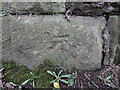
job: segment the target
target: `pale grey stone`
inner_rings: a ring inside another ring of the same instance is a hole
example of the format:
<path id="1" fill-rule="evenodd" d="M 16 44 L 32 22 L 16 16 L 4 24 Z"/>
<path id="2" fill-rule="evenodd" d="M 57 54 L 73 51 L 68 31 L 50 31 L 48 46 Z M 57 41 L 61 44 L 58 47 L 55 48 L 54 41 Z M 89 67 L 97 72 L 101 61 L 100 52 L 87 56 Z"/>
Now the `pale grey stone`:
<path id="1" fill-rule="evenodd" d="M 119 33 L 117 32 L 119 32 L 118 27 L 118 16 L 110 16 L 108 24 L 108 28 L 110 32 L 110 61 L 112 64 L 114 60 L 116 55 L 116 51 L 118 46 L 118 37 Z"/>
<path id="2" fill-rule="evenodd" d="M 116 24 L 112 23 L 117 26 L 118 24 L 118 31 L 117 34 L 118 32 L 117 36 L 118 34 L 118 38 L 117 42 L 118 40 L 116 52 L 114 55 L 115 56 L 114 60 L 114 63 L 118 65 L 119 63 L 120 65 L 120 16 L 117 17 L 119 18 L 115 17 L 114 18 L 114 19 L 118 19 L 118 23 Z"/>
<path id="3" fill-rule="evenodd" d="M 50 60 L 53 64 L 58 65 L 64 68 L 72 69 L 74 68 L 80 70 L 95 70 L 101 68 L 102 52 L 102 46 L 103 42 L 102 41 L 101 32 L 105 25 L 105 19 L 102 17 L 96 18 L 79 16 L 75 17 L 71 17 L 71 21 L 69 21 L 65 20 L 63 15 L 41 15 L 37 16 L 33 16 L 35 17 L 29 16 L 20 16 L 22 17 L 9 16 L 3 17 L 3 43 L 3 60 L 9 60 L 12 58 L 16 63 L 25 65 L 26 66 L 31 69 L 33 69 L 40 65 L 46 59 Z"/>
<path id="4" fill-rule="evenodd" d="M 14 13 L 23 14 L 31 13 L 40 14 L 45 14 L 43 13 L 48 14 L 61 13 L 65 12 L 65 3 L 63 2 L 58 3 L 60 2 L 3 2 L 2 5 L 2 9 L 7 12 L 10 13 L 16 14 Z"/>

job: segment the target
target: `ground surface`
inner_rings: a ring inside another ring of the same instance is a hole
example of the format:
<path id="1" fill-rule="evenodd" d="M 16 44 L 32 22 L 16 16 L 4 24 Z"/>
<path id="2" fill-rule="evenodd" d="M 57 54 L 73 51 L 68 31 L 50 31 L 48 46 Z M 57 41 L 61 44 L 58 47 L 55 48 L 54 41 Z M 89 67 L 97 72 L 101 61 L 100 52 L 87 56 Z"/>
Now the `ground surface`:
<path id="1" fill-rule="evenodd" d="M 97 71 L 82 71 L 75 74 L 75 78 L 73 87 L 71 88 L 118 88 L 118 85 L 117 84 L 119 80 L 118 77 L 119 77 L 119 73 L 116 72 L 117 69 L 120 68 L 120 67 L 107 66 L 102 69 Z M 113 77 L 109 80 L 112 82 L 109 83 L 111 86 L 106 85 L 104 81 L 99 79 L 98 76 L 100 76 L 104 78 L 106 78 L 110 76 L 111 76 Z M 66 87 L 62 85 L 60 85 L 63 87 Z"/>
<path id="2" fill-rule="evenodd" d="M 70 72 L 64 71 L 63 74 L 74 74 L 74 82 L 73 86 L 69 87 L 66 85 L 62 83 L 60 83 L 60 87 L 63 88 L 69 88 L 67 89 L 74 88 L 106 88 L 104 89 L 111 88 L 119 88 L 120 86 L 119 82 L 120 80 L 120 66 L 107 66 L 103 67 L 101 70 L 93 71 L 75 71 L 77 72 L 69 71 Z M 40 70 L 36 71 L 29 70 L 24 67 L 20 66 L 17 66 L 15 63 L 11 62 L 8 64 L 9 63 L 4 63 L 3 66 L 5 69 L 3 72 L 4 77 L 3 80 L 3 87 L 5 88 L 9 88 L 7 87 L 11 85 L 5 85 L 9 83 L 9 82 L 13 82 L 19 85 L 24 81 L 31 77 L 29 73 L 29 72 L 33 72 L 35 75 L 39 76 L 39 78 L 35 80 L 36 86 L 36 88 L 53 88 L 53 86 L 54 85 L 50 84 L 50 81 L 54 79 L 52 76 L 45 72 L 48 70 L 50 70 L 58 72 L 59 71 L 59 67 L 58 69 L 53 68 L 52 64 L 49 62 L 45 62 L 43 63 L 45 64 L 40 66 Z M 107 83 L 110 84 L 110 86 L 106 85 L 104 81 L 97 77 L 100 76 L 105 79 L 106 78 L 110 76 L 111 76 L 110 80 L 111 81 Z M 25 86 L 23 87 L 27 88 L 32 88 L 32 87 L 29 83 Z M 11 87 L 13 87 L 12 85 Z"/>

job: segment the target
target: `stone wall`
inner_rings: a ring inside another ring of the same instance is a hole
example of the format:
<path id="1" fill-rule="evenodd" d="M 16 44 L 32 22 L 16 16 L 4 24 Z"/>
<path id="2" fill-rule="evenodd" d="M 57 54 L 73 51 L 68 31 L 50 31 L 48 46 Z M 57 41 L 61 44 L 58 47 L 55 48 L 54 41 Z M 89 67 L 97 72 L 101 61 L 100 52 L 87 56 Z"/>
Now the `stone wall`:
<path id="1" fill-rule="evenodd" d="M 3 61 L 8 61 L 12 60 L 19 64 L 22 64 L 26 66 L 30 69 L 33 69 L 40 65 L 43 61 L 47 59 L 51 61 L 53 64 L 58 65 L 61 67 L 69 69 L 90 70 L 94 70 L 99 69 L 101 68 L 101 64 L 103 57 L 102 52 L 103 40 L 102 35 L 102 31 L 104 28 L 106 23 L 105 18 L 100 16 L 100 17 L 95 18 L 90 16 L 72 16 L 68 22 L 65 18 L 63 14 L 65 13 L 66 8 L 66 4 L 65 2 L 61 3 L 55 2 L 57 3 L 49 2 L 45 3 L 45 2 L 18 3 L 18 2 L 14 3 L 9 2 L 5 3 L 2 3 L 2 12 L 0 13 L 2 17 L 2 47 Z M 110 60 L 111 64 L 114 60 L 114 59 L 119 57 L 119 54 L 117 57 L 116 53 L 116 50 L 118 51 L 117 53 L 119 53 L 118 40 L 119 35 L 118 32 L 119 32 L 118 27 L 118 16 L 112 16 L 110 17 L 109 28 L 111 36 L 110 49 Z"/>

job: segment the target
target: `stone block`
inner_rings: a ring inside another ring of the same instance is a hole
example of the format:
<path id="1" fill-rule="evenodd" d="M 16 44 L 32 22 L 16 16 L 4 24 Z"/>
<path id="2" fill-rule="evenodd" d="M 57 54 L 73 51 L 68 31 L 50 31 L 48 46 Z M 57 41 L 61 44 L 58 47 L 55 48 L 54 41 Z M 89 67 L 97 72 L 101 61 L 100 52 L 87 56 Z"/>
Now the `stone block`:
<path id="1" fill-rule="evenodd" d="M 20 14 L 27 14 L 31 13 L 40 14 L 50 14 L 61 13 L 65 12 L 65 3 L 63 2 L 3 2 L 2 5 L 3 12 L 4 11 L 8 13 L 17 14 L 15 13 Z"/>
<path id="2" fill-rule="evenodd" d="M 89 70 L 95 70 L 101 68 L 102 52 L 102 46 L 103 42 L 102 41 L 101 32 L 105 25 L 105 19 L 102 17 L 95 18 L 89 17 L 78 16 L 76 17 L 71 17 L 70 21 L 65 20 L 63 15 L 40 15 L 38 16 L 21 16 L 17 17 L 13 16 L 9 16 L 3 17 L 3 45 L 2 50 L 3 48 L 3 60 L 7 61 L 12 59 L 13 60 L 18 64 L 22 64 L 26 66 L 30 69 L 33 69 L 40 65 L 46 59 L 50 60 L 53 64 L 58 65 L 64 68 L 68 69 Z"/>

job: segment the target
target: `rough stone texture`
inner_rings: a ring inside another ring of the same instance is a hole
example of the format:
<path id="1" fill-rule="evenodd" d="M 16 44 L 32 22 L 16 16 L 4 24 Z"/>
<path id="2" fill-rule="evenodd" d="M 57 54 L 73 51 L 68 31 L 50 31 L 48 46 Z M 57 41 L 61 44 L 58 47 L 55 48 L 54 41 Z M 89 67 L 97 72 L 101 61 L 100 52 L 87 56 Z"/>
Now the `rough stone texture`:
<path id="1" fill-rule="evenodd" d="M 11 27 L 10 23 L 10 19 L 8 17 L 4 17 L 4 19 L 2 16 L 2 52 L 3 56 L 2 54 L 2 59 L 8 60 L 6 59 L 12 60 L 12 53 L 11 50 L 12 52 L 11 38 L 11 31 L 10 27 Z"/>
<path id="2" fill-rule="evenodd" d="M 114 62 L 116 65 L 120 65 L 120 45 L 119 43 L 116 51 L 116 53 Z"/>
<path id="3" fill-rule="evenodd" d="M 2 9 L 7 12 L 9 13 L 13 13 L 13 14 L 17 13 L 20 14 L 31 13 L 44 14 L 45 13 L 50 14 L 57 13 L 61 13 L 65 12 L 65 5 L 63 1 L 62 3 L 56 2 L 3 2 L 2 5 Z"/>
<path id="4" fill-rule="evenodd" d="M 109 23 L 108 26 L 109 24 L 110 35 L 111 39 L 110 37 L 111 40 L 110 45 L 110 61 L 111 63 L 120 64 L 120 29 L 119 31 L 120 27 L 120 24 L 119 26 L 120 22 L 119 16 L 111 16 L 110 19 Z"/>
<path id="5" fill-rule="evenodd" d="M 64 19 L 64 16 L 59 15 L 55 16 L 44 16 L 40 15 L 42 16 L 34 16 L 36 17 L 28 16 L 22 16 L 17 18 L 14 16 L 3 17 L 3 60 L 11 60 L 11 59 L 18 63 L 23 65 L 28 66 L 28 68 L 32 69 L 36 67 L 46 59 L 47 59 L 54 63 L 54 64 L 62 66 L 62 67 L 71 69 L 75 68 L 81 70 L 98 69 L 101 67 L 102 51 L 102 45 L 101 30 L 104 28 L 105 22 L 104 18 L 100 17 L 96 19 L 91 17 L 79 17 L 81 16 L 71 18 L 71 22 Z"/>
<path id="6" fill-rule="evenodd" d="M 2 66 L 2 45 L 1 47 L 2 43 L 2 17 L 0 15 L 0 69 Z M 0 13 L 2 9 L 2 2 L 0 0 Z"/>
<path id="7" fill-rule="evenodd" d="M 115 62 L 114 60 L 115 64 L 120 64 L 120 16 L 118 16 L 118 43 L 115 56 Z"/>
<path id="8" fill-rule="evenodd" d="M 0 12 L 2 9 L 2 2 L 0 0 Z"/>
<path id="9" fill-rule="evenodd" d="M 16 61 L 17 63 L 26 65 L 27 67 L 31 69 L 38 66 L 39 64 L 43 62 L 43 60 L 48 59 L 52 61 L 54 63 L 60 65 L 64 67 L 71 68 L 76 67 L 74 68 L 84 70 L 87 69 L 96 69 L 100 68 L 101 64 L 102 54 L 102 44 L 101 31 L 104 27 L 105 22 L 103 18 L 96 19 L 89 17 L 79 17 L 71 18 L 71 21 L 69 22 L 64 19 L 64 16 L 41 16 L 31 17 L 23 16 L 18 18 L 18 19 L 14 16 L 3 17 L 3 30 L 4 28 L 3 35 L 3 60 L 8 60 L 12 59 Z"/>
<path id="10" fill-rule="evenodd" d="M 114 60 L 116 55 L 116 51 L 118 46 L 118 34 L 119 36 L 118 31 L 118 16 L 111 16 L 109 20 L 108 27 L 110 28 L 108 28 L 110 32 L 110 61 L 112 64 Z"/>

